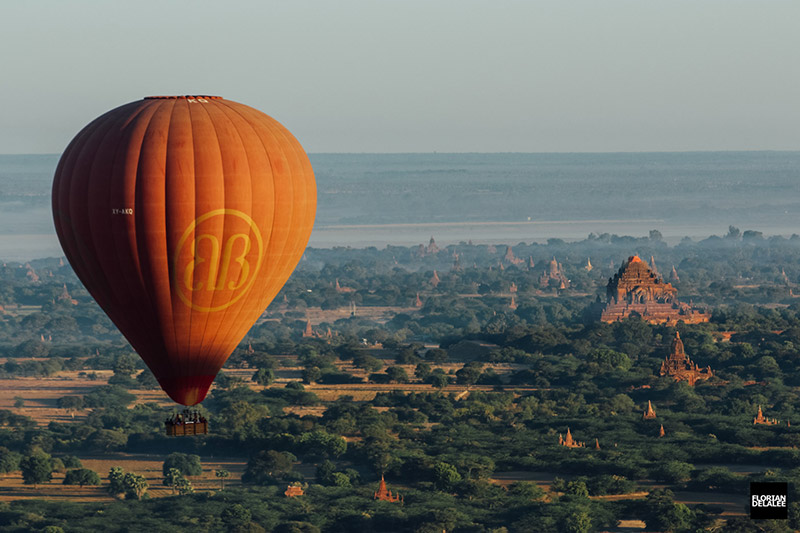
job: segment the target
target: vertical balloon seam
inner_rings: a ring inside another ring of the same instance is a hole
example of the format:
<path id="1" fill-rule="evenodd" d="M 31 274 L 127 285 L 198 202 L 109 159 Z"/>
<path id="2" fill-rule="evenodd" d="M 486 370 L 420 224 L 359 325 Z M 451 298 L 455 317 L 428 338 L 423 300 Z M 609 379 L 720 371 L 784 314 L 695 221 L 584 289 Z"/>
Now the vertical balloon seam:
<path id="1" fill-rule="evenodd" d="M 150 136 L 157 137 L 156 133 L 161 127 L 156 118 L 163 114 L 166 116 L 167 132 L 171 117 L 171 113 L 176 100 L 157 100 L 157 108 L 143 138 L 143 144 Z M 165 301 L 169 301 L 169 305 L 165 305 L 159 315 L 160 333 L 163 339 L 166 335 L 164 329 L 171 326 L 173 330 L 173 338 L 177 338 L 177 333 L 174 328 L 174 318 L 171 305 L 171 295 L 167 298 L 156 294 L 156 301 L 160 297 Z M 145 257 L 149 257 L 147 268 L 143 270 L 143 274 L 147 273 L 146 279 L 151 291 L 156 292 L 157 288 L 155 280 L 158 276 L 158 272 L 163 270 L 163 265 L 156 265 L 152 253 L 144 253 Z M 176 374 L 175 362 L 164 354 L 150 354 L 149 357 L 159 366 L 161 371 L 167 373 L 167 377 L 173 378 Z M 149 244 L 150 238 L 147 231 L 140 231 L 137 225 L 137 245 L 140 252 L 151 248 Z M 139 158 L 140 164 L 137 168 L 137 197 L 141 199 L 144 192 L 144 180 L 138 174 L 141 167 L 143 149 Z M 164 154 L 161 169 L 165 168 L 167 153 L 166 146 L 164 146 Z M 171 398 L 174 393 L 173 389 L 166 391 Z M 166 234 L 166 216 L 164 216 L 164 226 L 163 230 Z M 162 179 L 164 188 L 166 181 L 166 175 Z M 158 304 L 154 311 L 163 306 Z M 167 210 L 165 201 L 163 209 Z"/>
<path id="2" fill-rule="evenodd" d="M 226 307 L 223 312 L 216 330 L 209 344 L 213 347 L 217 360 L 230 355 L 225 356 L 224 351 L 220 351 L 218 346 L 222 345 L 227 349 L 228 343 L 218 341 L 221 330 L 229 334 L 232 326 L 235 329 L 242 312 L 247 312 L 247 303 L 250 294 L 246 294 L 239 305 Z M 235 132 L 237 137 L 246 161 L 248 179 L 250 192 L 247 196 L 250 202 L 250 208 L 247 214 L 252 219 L 253 211 L 252 186 L 253 174 L 250 159 L 250 155 L 247 150 L 246 145 L 238 126 L 224 111 L 224 106 L 219 106 L 215 105 L 215 109 L 229 122 L 231 129 Z M 246 290 L 251 294 L 253 293 L 253 286 Z M 229 317 L 231 309 L 235 307 L 233 316 Z M 237 339 L 236 344 L 232 345 L 234 350 L 241 339 Z M 252 235 L 253 231 L 251 224 L 248 235 Z M 257 276 L 259 272 L 253 272 L 252 276 Z M 224 365 L 224 359 L 218 366 L 220 367 Z M 222 339 L 226 339 L 226 335 L 222 334 Z M 212 307 L 215 307 L 212 301 Z"/>
<path id="3" fill-rule="evenodd" d="M 283 156 L 287 163 L 291 186 L 291 207 L 290 226 L 305 226 L 307 219 L 304 176 L 302 170 L 302 165 L 296 165 L 299 161 L 296 147 L 300 144 L 293 136 L 284 134 L 289 131 L 282 127 L 275 127 L 280 124 L 275 120 L 275 124 L 269 124 L 270 132 L 279 146 L 291 147 L 291 152 L 287 154 L 287 150 L 282 149 Z M 298 250 L 305 247 L 308 241 L 302 242 L 305 231 L 300 235 L 293 235 L 294 239 L 289 239 L 285 242 L 283 251 L 280 257 L 285 278 L 288 279 L 296 268 L 303 255 L 298 255 Z M 291 172 L 299 166 L 301 171 L 296 179 L 297 172 Z"/>
<path id="4" fill-rule="evenodd" d="M 194 137 L 191 125 L 191 115 L 188 102 L 184 100 L 176 100 L 170 111 L 170 121 L 166 140 L 167 154 L 165 169 L 165 208 L 175 200 L 175 193 L 169 196 L 170 184 L 177 176 L 169 170 L 173 166 L 168 163 L 175 160 L 182 161 L 180 155 L 176 156 L 170 149 L 173 135 L 181 136 L 188 135 L 188 142 L 183 139 L 186 144 L 186 157 L 191 159 L 191 164 L 187 161 L 185 166 L 178 163 L 177 175 L 183 179 L 182 172 L 188 172 L 191 177 L 186 180 L 192 184 L 190 200 L 193 214 L 195 210 L 196 185 L 194 180 L 195 164 Z M 187 331 L 190 331 L 191 317 L 191 307 L 182 305 L 175 301 L 175 293 L 181 289 L 177 271 L 177 255 L 180 250 L 171 248 L 172 241 L 171 232 L 173 222 L 164 213 L 167 226 L 166 242 L 168 274 L 170 290 L 170 302 L 172 317 L 171 327 L 175 338 L 175 344 L 173 352 L 174 360 L 188 363 L 190 347 L 190 343 L 178 343 L 179 333 L 179 324 L 185 317 L 189 324 Z M 189 218 L 192 222 L 186 231 L 191 231 L 196 219 L 193 215 Z M 179 370 L 172 366 L 172 377 L 178 376 Z M 186 125 L 179 119 L 179 114 L 183 114 L 186 118 Z M 176 229 L 181 232 L 182 227 Z M 180 240 L 176 246 L 180 247 Z"/>
<path id="5" fill-rule="evenodd" d="M 140 120 L 139 116 L 144 115 L 143 106 L 139 105 L 130 113 L 119 113 L 122 117 L 119 137 L 116 142 L 110 175 L 105 178 L 111 181 L 108 188 L 108 199 L 107 206 L 112 206 L 114 195 L 125 196 L 125 185 L 127 166 L 127 158 L 131 145 L 131 138 L 134 132 L 130 130 L 132 122 Z M 138 259 L 132 251 L 130 240 L 118 238 L 114 231 L 114 225 L 112 220 L 110 226 L 112 241 L 120 273 L 127 269 L 122 266 L 126 263 L 123 251 L 131 258 L 130 272 L 138 274 L 134 280 L 123 274 L 118 277 L 127 287 L 125 294 L 131 295 L 145 305 L 145 309 L 140 305 L 124 306 L 138 314 L 137 321 L 141 323 L 142 319 L 149 323 L 153 315 L 145 310 L 152 305 L 149 301 L 149 295 L 138 272 Z M 154 339 L 149 338 L 137 339 L 137 344 L 141 345 L 138 351 L 143 349 L 152 351 Z M 137 207 L 135 203 L 131 206 L 135 217 L 137 212 Z M 123 334 L 129 341 L 131 333 Z M 130 206 L 120 203 L 120 207 L 126 208 Z M 127 220 L 121 220 L 122 223 L 127 224 Z"/>
<path id="6" fill-rule="evenodd" d="M 96 252 L 91 234 L 91 224 L 88 219 L 88 201 L 91 167 L 95 159 L 98 148 L 114 117 L 112 111 L 102 116 L 103 120 L 95 124 L 87 138 L 81 143 L 68 184 L 69 188 L 68 198 L 70 226 L 70 234 L 75 237 L 74 243 L 78 251 L 77 255 L 82 259 L 83 273 L 89 283 L 84 282 L 84 286 L 100 285 L 99 290 L 89 291 L 92 296 L 103 309 L 112 309 L 111 301 L 107 295 L 112 294 L 111 283 L 99 267 Z M 88 167 L 88 172 L 84 169 L 80 176 L 75 176 L 75 170 L 80 167 Z M 80 231 L 84 226 L 89 230 L 85 232 Z M 88 246 L 90 239 L 92 246 Z"/>
<path id="7" fill-rule="evenodd" d="M 113 205 L 111 199 L 114 194 L 114 182 L 116 178 L 113 174 L 120 146 L 124 144 L 124 133 L 118 130 L 127 118 L 126 113 L 116 112 L 112 126 L 100 144 L 100 152 L 104 152 L 103 147 L 108 143 L 113 145 L 113 155 L 110 160 L 102 163 L 95 157 L 89 175 L 89 191 L 98 186 L 97 182 L 104 179 L 109 182 L 107 186 L 108 197 L 104 206 L 101 198 L 99 209 L 106 209 Z M 98 249 L 98 242 L 102 243 L 104 247 L 110 245 L 101 236 L 103 231 L 110 231 L 107 236 L 114 251 L 108 250 L 108 254 L 102 254 L 106 257 L 100 262 L 101 269 L 105 274 L 106 266 L 110 266 L 110 271 L 121 271 L 122 260 L 114 238 L 112 221 L 107 224 L 92 224 L 92 237 L 95 248 L 102 252 L 107 251 Z M 115 314 L 123 315 L 128 324 L 141 322 L 142 317 L 132 317 L 125 311 L 123 302 L 126 291 L 120 292 L 115 288 L 121 277 L 124 284 L 129 285 L 127 276 L 119 276 L 111 286 L 111 305 L 116 308 Z M 100 168 L 98 173 L 97 166 L 104 165 L 110 162 L 110 167 L 105 169 Z M 109 214 L 100 212 L 101 218 L 107 218 Z M 110 175 L 103 176 L 104 171 L 110 171 Z M 116 265 L 112 260 L 116 256 Z M 107 261 L 110 256 L 111 262 Z"/>
<path id="8" fill-rule="evenodd" d="M 196 142 L 199 137 L 195 130 L 195 123 L 192 119 L 192 107 L 187 100 L 182 100 L 179 104 L 185 107 L 189 117 L 189 129 L 191 137 L 191 155 L 193 162 L 194 197 L 193 205 L 192 209 L 193 213 L 192 220 L 196 221 L 199 215 L 198 210 L 198 199 L 199 189 L 196 178 L 197 169 L 196 148 Z M 193 305 L 189 305 L 188 316 L 189 319 L 187 327 L 188 335 L 188 341 L 184 347 L 185 351 L 184 356 L 181 360 L 185 366 L 180 371 L 175 374 L 178 376 L 187 377 L 192 375 L 194 355 L 193 350 L 192 327 L 195 321 L 195 311 Z M 194 293 L 190 291 L 188 297 L 191 303 L 194 304 Z M 180 250 L 174 250 L 173 253 L 177 254 Z M 196 248 L 192 253 L 197 254 Z M 179 290 L 179 286 L 174 288 Z"/>
<path id="9" fill-rule="evenodd" d="M 177 321 L 178 311 L 174 307 L 181 304 L 175 302 L 174 297 L 170 297 L 170 305 L 173 319 L 171 324 L 176 340 L 175 363 L 183 366 L 177 369 L 173 364 L 171 371 L 172 386 L 175 387 L 174 379 L 184 376 L 190 363 L 191 351 L 191 337 L 182 345 L 177 340 L 179 336 Z M 177 99 L 171 109 L 170 114 L 170 125 L 168 132 L 172 133 L 172 125 L 177 110 L 183 108 L 189 117 L 187 130 L 190 138 L 190 148 L 188 152 L 192 160 L 192 181 L 196 171 L 195 148 L 195 135 L 191 118 L 191 111 L 188 101 L 184 99 Z M 169 249 L 170 242 L 167 240 L 168 270 L 170 290 L 180 290 L 177 278 L 177 254 L 181 251 Z M 192 201 L 192 212 L 191 221 L 197 221 L 197 188 L 196 183 L 193 191 L 194 197 Z M 193 315 L 191 305 L 187 311 L 188 323 L 184 326 L 190 337 Z M 167 226 L 169 222 L 166 215 L 168 207 L 166 199 L 167 189 L 166 168 L 165 166 L 165 219 Z M 168 148 L 167 159 L 173 157 Z M 168 236 L 171 231 L 168 226 L 165 231 Z M 178 393 L 174 389 L 171 395 Z M 166 141 L 169 147 L 169 137 Z M 192 286 L 194 283 L 194 278 L 192 278 Z M 190 292 L 189 298 L 193 297 Z M 173 274 L 176 276 L 173 281 Z"/>
<path id="10" fill-rule="evenodd" d="M 142 274 L 140 259 L 138 255 L 135 218 L 138 214 L 139 206 L 136 205 L 136 183 L 138 175 L 139 154 L 141 150 L 141 138 L 135 140 L 133 136 L 137 129 L 137 125 L 144 120 L 144 124 L 138 126 L 141 130 L 143 137 L 155 112 L 154 105 L 149 103 L 138 105 L 133 114 L 127 117 L 125 127 L 130 128 L 130 132 L 126 133 L 118 148 L 125 151 L 119 177 L 114 173 L 115 178 L 122 178 L 117 181 L 124 197 L 127 193 L 129 179 L 133 179 L 133 199 L 130 206 L 133 210 L 134 215 L 133 226 L 133 239 L 129 234 L 124 242 L 116 245 L 118 256 L 123 248 L 129 256 L 132 262 L 130 269 L 135 275 L 135 279 L 131 281 L 126 279 L 129 288 L 134 290 L 144 309 L 138 309 L 139 312 L 146 312 L 152 320 L 155 315 L 149 310 L 156 309 Z M 135 167 L 129 175 L 128 170 L 130 151 L 133 146 L 136 146 L 137 154 Z M 162 331 L 160 336 L 166 342 Z"/>
<path id="11" fill-rule="evenodd" d="M 264 126 L 263 121 L 257 121 L 250 116 L 243 113 L 238 109 L 225 101 L 219 102 L 224 105 L 229 109 L 240 116 L 254 131 L 261 145 L 270 169 L 270 174 L 272 177 L 273 199 L 273 210 L 272 225 L 270 229 L 270 246 L 272 243 L 272 239 L 275 234 L 275 225 L 279 217 L 275 216 L 278 210 L 277 194 L 275 192 L 275 183 L 281 176 L 274 167 L 273 155 L 264 142 L 264 132 L 258 130 Z M 271 277 L 276 277 L 275 272 L 281 273 L 274 265 L 267 265 L 268 272 L 272 272 Z M 271 297 L 267 303 L 262 305 L 262 298 L 256 298 L 256 306 L 266 308 Z M 252 111 L 267 117 L 270 120 L 275 120 L 270 117 L 256 110 Z M 266 278 L 264 282 L 269 283 L 270 278 Z M 246 111 L 251 108 L 245 108 Z"/>
<path id="12" fill-rule="evenodd" d="M 64 197 L 68 196 L 62 191 L 70 186 L 70 181 L 68 177 L 72 172 L 80 151 L 77 147 L 82 144 L 84 138 L 91 133 L 88 125 L 75 136 L 65 149 L 59 161 L 56 171 L 56 178 L 54 179 L 51 202 L 53 206 L 54 224 L 59 241 L 67 259 L 76 275 L 80 279 L 80 271 L 83 267 L 79 258 L 72 251 L 72 246 L 65 246 L 65 242 L 71 242 L 72 237 L 71 233 L 72 229 L 69 214 L 64 211 L 68 211 L 69 205 L 65 205 Z M 95 119 L 90 125 L 100 120 Z"/>
<path id="13" fill-rule="evenodd" d="M 274 118 L 266 116 L 270 120 L 257 123 L 264 129 L 263 135 L 269 137 L 270 143 L 274 145 L 279 157 L 284 161 L 284 172 L 276 172 L 274 158 L 270 156 L 270 162 L 273 175 L 284 183 L 287 189 L 286 194 L 283 200 L 287 205 L 280 205 L 276 197 L 275 210 L 288 213 L 288 227 L 291 227 L 291 221 L 294 215 L 295 199 L 294 177 L 292 171 L 292 165 L 287 157 L 284 149 L 279 142 L 275 130 L 284 128 Z M 281 249 L 272 273 L 273 278 L 286 282 L 291 272 L 287 273 L 288 265 L 294 258 L 286 258 L 287 248 L 291 241 L 292 235 L 287 227 L 286 237 L 281 244 Z M 276 292 L 273 288 L 263 296 L 258 306 L 266 308 L 274 298 Z M 275 227 L 275 223 L 279 217 L 274 217 L 272 233 Z"/>
<path id="14" fill-rule="evenodd" d="M 134 171 L 134 208 L 135 250 L 131 252 L 138 258 L 145 257 L 145 265 L 143 269 L 141 258 L 139 260 L 137 272 L 142 284 L 142 292 L 146 293 L 150 306 L 147 311 L 161 324 L 157 326 L 158 331 L 143 333 L 144 335 L 157 333 L 161 338 L 161 346 L 154 344 L 154 353 L 139 353 L 140 357 L 144 360 L 159 381 L 168 373 L 166 369 L 172 367 L 172 362 L 161 354 L 155 352 L 165 350 L 170 341 L 174 342 L 175 334 L 169 339 L 162 321 L 163 315 L 157 312 L 158 306 L 154 294 L 156 290 L 152 271 L 148 277 L 147 272 L 153 270 L 153 265 L 147 258 L 149 254 L 142 252 L 142 247 L 146 245 L 147 236 L 143 226 L 140 226 L 141 217 L 139 214 L 142 206 L 137 200 L 143 200 L 143 179 L 141 179 L 143 146 L 145 142 L 156 127 L 155 119 L 169 103 L 159 100 L 153 100 L 144 102 L 149 107 L 153 108 L 143 129 L 141 137 L 138 141 L 136 163 L 136 167 Z"/>
<path id="15" fill-rule="evenodd" d="M 196 106 L 194 107 L 198 112 L 202 111 L 206 116 L 216 141 L 216 147 L 219 155 L 220 167 L 220 175 L 215 178 L 222 181 L 222 199 L 221 206 L 225 209 L 226 196 L 225 191 L 225 170 L 223 160 L 224 156 L 219 136 L 214 119 L 208 111 L 205 105 L 215 105 L 212 103 Z M 200 338 L 200 345 L 196 351 L 193 349 L 189 376 L 195 377 L 201 375 L 198 372 L 203 370 L 203 359 L 204 351 L 203 347 L 209 325 L 212 320 L 209 313 L 213 311 L 203 311 L 204 321 Z M 227 216 L 222 216 L 222 225 L 219 242 L 224 242 L 226 223 Z M 209 307 L 213 308 L 214 296 L 212 291 Z M 217 273 L 219 273 L 219 263 L 222 259 L 221 254 L 218 258 Z M 190 314 L 194 318 L 195 310 Z"/>
<path id="16" fill-rule="evenodd" d="M 214 312 L 221 313 L 222 314 L 216 317 L 217 323 L 216 331 L 211 331 L 211 342 L 207 342 L 207 353 L 211 353 L 215 354 L 217 360 L 225 355 L 224 350 L 221 352 L 218 345 L 215 342 L 219 334 L 220 329 L 222 329 L 227 322 L 229 312 L 234 306 L 240 310 L 245 303 L 246 295 L 245 295 L 237 306 L 231 305 Z M 212 118 L 212 113 L 206 109 L 211 119 L 220 148 L 220 154 L 227 152 L 227 150 L 223 150 L 223 146 L 220 137 L 218 127 L 222 127 L 220 119 L 216 114 Z M 245 153 L 245 158 L 247 156 L 243 141 L 241 143 L 241 137 L 230 119 L 222 113 L 224 120 L 226 120 L 230 123 L 230 127 L 236 132 L 241 144 L 242 151 Z M 218 308 L 217 302 L 218 296 L 224 300 L 224 296 L 216 294 L 212 296 L 211 308 Z M 230 180 L 225 176 L 225 167 L 224 156 L 223 159 L 223 181 L 224 187 L 227 191 L 227 185 Z M 206 332 L 204 332 L 203 340 L 205 345 L 206 338 L 207 340 Z M 249 216 L 252 215 L 252 210 L 245 214 Z M 226 203 L 225 208 L 228 209 L 227 202 L 228 200 L 226 195 Z M 225 235 L 225 227 L 223 227 L 223 239 Z M 247 290 L 248 292 L 253 289 L 251 285 Z M 222 219 L 227 222 L 227 216 Z M 217 110 L 216 104 L 212 109 Z M 249 177 L 249 163 L 248 165 L 248 179 Z M 252 234 L 252 225 L 249 230 Z M 223 360 L 221 366 L 225 364 Z M 228 349 L 226 345 L 224 349 Z M 232 348 L 235 349 L 235 344 Z M 251 208 L 252 206 L 252 199 L 251 201 Z M 222 291 L 224 295 L 225 290 Z"/>
<path id="17" fill-rule="evenodd" d="M 263 144 L 265 137 L 270 139 L 270 144 L 275 146 L 281 157 L 286 163 L 287 171 L 283 173 L 277 172 L 275 166 L 273 155 L 269 155 L 270 166 L 275 182 L 279 179 L 288 185 L 289 192 L 282 199 L 286 204 L 286 210 L 289 214 L 288 218 L 290 222 L 294 214 L 293 209 L 294 191 L 290 166 L 283 149 L 277 143 L 277 137 L 274 133 L 273 123 L 279 124 L 275 119 L 264 114 L 270 121 L 257 121 L 250 117 L 246 118 L 257 130 L 261 130 L 259 136 Z M 292 260 L 286 258 L 288 244 L 291 236 L 287 230 L 286 237 L 281 244 L 281 249 L 277 257 L 276 264 L 270 274 L 270 278 L 287 280 L 290 274 L 286 276 L 287 264 Z M 278 291 L 271 290 L 262 297 L 259 305 L 266 308 Z M 276 194 L 274 211 L 283 210 L 284 206 L 279 204 Z M 272 235 L 276 234 L 275 228 L 278 217 L 274 217 L 271 231 Z M 265 150 L 270 153 L 265 144 Z"/>
<path id="18" fill-rule="evenodd" d="M 172 357 L 165 357 L 171 351 L 177 355 L 180 344 L 178 340 L 178 333 L 175 327 L 175 314 L 172 308 L 172 294 L 164 300 L 169 308 L 169 318 L 166 325 L 162 323 L 158 332 L 160 345 L 158 354 L 154 353 L 149 356 L 154 359 L 153 363 L 158 366 L 160 371 L 159 382 L 162 377 L 173 379 L 176 374 L 175 362 Z M 163 167 L 164 179 L 164 245 L 166 252 L 167 274 L 169 274 L 170 258 L 167 243 L 167 222 L 166 209 L 167 187 L 167 168 L 166 163 L 169 157 L 169 134 L 172 123 L 172 115 L 177 104 L 175 100 L 144 100 L 156 108 L 142 138 L 142 147 L 149 134 L 153 118 L 159 114 L 166 114 L 168 118 L 166 126 L 166 134 L 163 139 L 164 147 L 164 163 Z M 139 166 L 137 163 L 136 182 L 136 190 L 140 191 L 144 185 L 139 178 Z M 156 299 L 151 299 L 153 312 L 163 318 L 165 312 L 155 313 L 159 306 Z M 147 292 L 155 291 L 154 280 L 150 280 L 151 286 Z M 165 391 L 170 398 L 174 395 L 174 390 Z M 136 243 L 140 245 L 139 234 L 137 227 Z M 169 330 L 173 331 L 171 337 L 167 334 Z M 141 163 L 141 147 L 139 161 Z M 137 246 L 137 255 L 139 251 Z"/>
<path id="19" fill-rule="evenodd" d="M 66 206 L 68 231 L 64 234 L 72 243 L 78 253 L 74 254 L 78 259 L 76 273 L 81 280 L 92 280 L 93 273 L 88 257 L 79 252 L 86 251 L 75 222 L 75 213 L 78 209 L 74 205 L 80 197 L 78 193 L 72 194 L 77 188 L 75 170 L 80 164 L 85 164 L 86 154 L 89 150 L 89 141 L 98 135 L 98 127 L 102 127 L 109 118 L 105 114 L 93 123 L 94 127 L 86 127 L 87 134 L 74 149 L 74 161 L 68 178 L 64 184 L 67 194 L 62 193 Z M 101 306 L 106 301 L 102 296 L 98 299 L 91 290 L 89 292 Z M 104 280 L 99 280 L 98 283 L 103 284 Z M 102 289 L 94 292 L 102 293 Z"/>
<path id="20" fill-rule="evenodd" d="M 247 161 L 250 190 L 249 195 L 252 215 L 253 211 L 254 181 L 259 177 L 254 175 L 251 159 L 251 151 L 246 148 L 247 144 L 240 129 L 247 126 L 253 138 L 258 140 L 263 152 L 264 157 L 269 163 L 269 155 L 255 129 L 239 113 L 224 105 L 219 105 L 220 110 L 232 124 L 241 142 Z M 250 314 L 250 310 L 258 306 L 258 301 L 256 297 L 255 306 L 253 301 L 256 293 L 251 288 L 236 311 L 232 320 L 218 329 L 215 339 L 222 333 L 223 339 L 236 331 L 242 314 Z M 237 340 L 233 349 L 235 349 L 247 333 L 247 331 Z M 265 241 L 264 252 L 265 256 L 271 234 Z M 237 124 L 231 117 L 229 113 L 236 117 L 241 124 Z M 263 271 L 269 265 L 264 265 L 259 269 Z M 258 277 L 261 272 L 254 272 L 253 276 Z M 220 366 L 224 365 L 224 360 L 220 362 Z M 260 230 L 257 223 L 256 228 Z M 253 231 L 251 226 L 251 236 Z M 261 313 L 260 311 L 256 321 Z"/>

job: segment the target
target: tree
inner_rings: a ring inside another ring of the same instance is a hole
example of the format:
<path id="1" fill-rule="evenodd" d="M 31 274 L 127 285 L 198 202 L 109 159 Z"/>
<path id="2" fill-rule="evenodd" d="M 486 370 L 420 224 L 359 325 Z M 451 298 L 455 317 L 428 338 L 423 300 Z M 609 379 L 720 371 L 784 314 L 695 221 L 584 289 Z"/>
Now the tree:
<path id="1" fill-rule="evenodd" d="M 202 465 L 200 461 L 200 457 L 196 455 L 190 455 L 176 452 L 169 455 L 162 465 L 162 474 L 166 477 L 170 469 L 176 469 L 184 476 L 197 476 L 202 474 Z"/>
<path id="2" fill-rule="evenodd" d="M 442 373 L 438 373 L 434 372 L 427 378 L 426 382 L 431 384 L 434 387 L 441 390 L 449 384 L 450 380 L 446 374 Z"/>
<path id="3" fill-rule="evenodd" d="M 262 450 L 249 459 L 245 472 L 241 480 L 246 483 L 263 484 L 271 483 L 276 479 L 282 478 L 292 470 L 294 461 L 296 460 L 295 456 L 287 452 L 280 452 L 273 450 Z"/>
<path id="4" fill-rule="evenodd" d="M 17 452 L 12 451 L 4 447 L 0 447 L 0 473 L 8 473 L 19 470 L 22 457 L 22 455 Z"/>
<path id="5" fill-rule="evenodd" d="M 252 516 L 251 511 L 240 504 L 235 504 L 224 509 L 220 517 L 227 529 L 233 531 L 250 523 Z"/>
<path id="6" fill-rule="evenodd" d="M 414 373 L 415 377 L 423 381 L 431 374 L 431 367 L 428 363 L 422 362 L 416 365 Z"/>
<path id="7" fill-rule="evenodd" d="M 63 484 L 68 485 L 78 485 L 82 487 L 85 485 L 100 485 L 100 477 L 94 470 L 83 468 L 82 468 L 68 470 L 64 479 Z"/>
<path id="8" fill-rule="evenodd" d="M 251 380 L 265 387 L 269 385 L 274 381 L 275 377 L 274 373 L 271 369 L 265 368 L 260 368 L 252 376 Z"/>
<path id="9" fill-rule="evenodd" d="M 176 468 L 170 468 L 164 476 L 163 485 L 167 486 L 172 488 L 173 494 L 175 494 L 178 486 L 182 480 L 186 480 L 181 472 L 181 471 Z"/>
<path id="10" fill-rule="evenodd" d="M 148 484 L 144 476 L 134 473 L 129 472 L 124 474 L 122 482 L 126 499 L 133 499 L 140 500 L 148 488 Z"/>
<path id="11" fill-rule="evenodd" d="M 109 472 L 108 476 L 109 482 L 108 492 L 113 496 L 125 493 L 124 477 L 126 475 L 121 467 L 112 467 Z"/>
<path id="12" fill-rule="evenodd" d="M 448 354 L 446 350 L 439 348 L 434 348 L 426 351 L 425 357 L 427 360 L 437 364 L 442 364 L 446 362 L 448 358 Z"/>
<path id="13" fill-rule="evenodd" d="M 127 353 L 123 353 L 117 357 L 113 367 L 114 374 L 129 377 L 136 371 L 137 359 L 133 354 Z"/>
<path id="14" fill-rule="evenodd" d="M 218 469 L 216 470 L 215 471 L 215 477 L 217 477 L 220 481 L 221 485 L 220 486 L 220 490 L 224 490 L 224 480 L 230 476 L 230 472 L 224 469 Z"/>
<path id="15" fill-rule="evenodd" d="M 309 384 L 317 382 L 322 376 L 322 373 L 319 367 L 315 366 L 305 367 L 302 373 L 302 379 L 303 383 Z"/>
<path id="16" fill-rule="evenodd" d="M 73 413 L 75 411 L 79 411 L 83 410 L 84 406 L 84 402 L 83 397 L 77 396 L 66 396 L 59 398 L 57 403 L 59 408 L 64 409 L 69 413 Z"/>
<path id="17" fill-rule="evenodd" d="M 483 363 L 473 361 L 468 363 L 467 363 L 460 369 L 456 373 L 456 378 L 458 383 L 461 384 L 474 385 L 478 380 L 482 372 Z"/>
<path id="18" fill-rule="evenodd" d="M 138 385 L 141 389 L 150 390 L 158 389 L 160 386 L 157 380 L 150 369 L 146 368 L 141 372 L 139 373 L 135 379 Z"/>
<path id="19" fill-rule="evenodd" d="M 456 483 L 461 482 L 461 476 L 453 465 L 445 462 L 438 462 L 434 465 L 433 472 L 434 482 L 437 489 L 444 491 L 452 490 Z"/>
<path id="20" fill-rule="evenodd" d="M 645 500 L 644 519 L 648 529 L 652 530 L 669 532 L 690 530 L 691 523 L 693 518 L 693 513 L 686 505 L 674 503 L 672 491 L 663 489 L 657 489 L 648 494 Z"/>
<path id="21" fill-rule="evenodd" d="M 591 521 L 588 511 L 582 510 L 577 512 L 572 513 L 567 517 L 564 531 L 567 533 L 587 533 L 592 530 Z"/>
<path id="22" fill-rule="evenodd" d="M 38 484 L 51 481 L 53 470 L 50 456 L 44 453 L 38 453 L 24 458 L 20 463 L 20 469 L 22 473 L 23 480 L 25 484 L 33 484 L 35 489 Z"/>
<path id="23" fill-rule="evenodd" d="M 540 500 L 545 497 L 546 493 L 539 485 L 533 482 L 527 482 L 520 481 L 512 483 L 509 487 L 509 495 L 527 500 Z"/>
<path id="24" fill-rule="evenodd" d="M 406 383 L 409 379 L 407 374 L 405 370 L 401 367 L 395 366 L 387 368 L 386 373 L 389 377 L 390 381 L 398 383 Z"/>

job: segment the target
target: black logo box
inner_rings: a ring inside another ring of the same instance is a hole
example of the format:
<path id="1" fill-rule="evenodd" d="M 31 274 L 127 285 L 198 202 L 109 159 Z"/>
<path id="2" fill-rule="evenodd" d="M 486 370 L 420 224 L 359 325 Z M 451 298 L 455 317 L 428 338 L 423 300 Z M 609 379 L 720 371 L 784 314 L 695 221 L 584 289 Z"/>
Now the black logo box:
<path id="1" fill-rule="evenodd" d="M 750 519 L 788 519 L 788 483 L 784 482 L 751 482 L 749 503 L 750 507 Z"/>

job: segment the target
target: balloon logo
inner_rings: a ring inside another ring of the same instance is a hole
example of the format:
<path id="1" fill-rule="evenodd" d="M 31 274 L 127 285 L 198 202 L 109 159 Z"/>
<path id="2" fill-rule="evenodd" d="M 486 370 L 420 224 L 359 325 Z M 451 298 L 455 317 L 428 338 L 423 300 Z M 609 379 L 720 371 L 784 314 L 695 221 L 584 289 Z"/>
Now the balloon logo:
<path id="1" fill-rule="evenodd" d="M 174 271 L 176 276 L 182 275 L 182 281 L 173 280 L 182 301 L 192 309 L 210 312 L 222 310 L 232 305 L 246 293 L 255 280 L 263 259 L 263 241 L 257 226 L 249 216 L 239 211 L 222 209 L 206 213 L 191 223 L 181 238 L 177 246 Z M 222 246 L 215 234 L 202 231 L 205 222 L 214 217 L 226 217 L 227 223 L 236 223 L 238 218 L 246 223 L 248 232 L 233 233 Z M 213 307 L 202 307 L 192 302 L 192 293 L 203 290 L 208 291 L 232 291 L 236 293 L 228 297 L 222 296 L 219 304 Z M 257 246 L 253 246 L 251 234 L 254 236 Z M 201 252 L 205 242 L 206 253 Z M 187 251 L 187 242 L 192 243 Z"/>
<path id="2" fill-rule="evenodd" d="M 277 121 L 255 109 L 223 98 L 208 96 L 151 97 L 117 107 L 94 120 L 76 135 L 60 159 L 53 182 L 53 211 L 56 230 L 64 252 L 80 280 L 150 368 L 167 394 L 178 403 L 192 405 L 202 401 L 223 363 L 286 282 L 302 256 L 312 230 L 316 208 L 316 187 L 309 159 L 296 139 Z"/>

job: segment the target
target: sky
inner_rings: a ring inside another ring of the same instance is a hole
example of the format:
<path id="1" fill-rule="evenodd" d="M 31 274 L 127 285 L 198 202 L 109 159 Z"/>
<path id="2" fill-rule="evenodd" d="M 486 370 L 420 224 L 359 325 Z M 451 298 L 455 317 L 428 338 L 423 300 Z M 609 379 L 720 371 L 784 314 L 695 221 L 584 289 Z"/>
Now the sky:
<path id="1" fill-rule="evenodd" d="M 188 94 L 218 95 L 260 109 L 283 123 L 310 152 L 603 152 L 800 149 L 800 2 L 793 0 L 574 0 L 536 1 L 532 0 L 204 1 L 3 0 L 0 4 L 0 97 L 6 102 L 0 117 L 0 153 L 61 153 L 73 136 L 93 118 L 119 105 L 151 95 Z"/>

